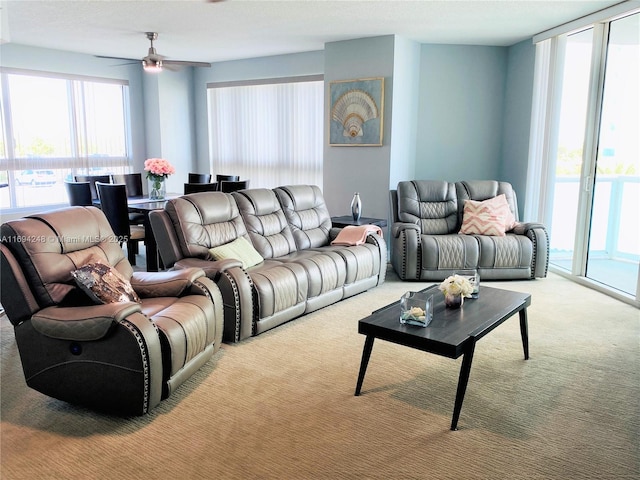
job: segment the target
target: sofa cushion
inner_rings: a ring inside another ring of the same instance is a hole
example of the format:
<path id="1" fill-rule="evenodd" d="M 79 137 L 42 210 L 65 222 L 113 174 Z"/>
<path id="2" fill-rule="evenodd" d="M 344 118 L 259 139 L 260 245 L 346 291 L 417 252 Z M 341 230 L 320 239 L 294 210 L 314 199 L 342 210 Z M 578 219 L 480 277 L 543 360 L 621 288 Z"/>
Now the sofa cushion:
<path id="1" fill-rule="evenodd" d="M 246 228 L 234 199 L 230 194 L 218 192 L 205 192 L 198 195 L 189 195 L 170 200 L 166 204 L 165 209 L 174 227 L 178 243 L 183 256 L 211 260 L 209 249 L 226 244 L 246 234 Z"/>
<path id="2" fill-rule="evenodd" d="M 423 234 L 443 235 L 457 232 L 457 220 L 458 202 L 454 183 L 432 180 L 399 181 L 397 189 L 398 217 L 399 222 L 415 224 L 419 226 Z"/>
<path id="3" fill-rule="evenodd" d="M 506 231 L 511 230 L 515 224 L 515 219 L 508 206 L 505 195 L 501 194 L 493 198 L 481 202 L 472 200 L 465 200 L 464 207 L 463 221 L 459 233 L 462 234 L 469 234 L 499 236 L 504 236 Z"/>
<path id="4" fill-rule="evenodd" d="M 264 259 L 256 250 L 244 237 L 240 237 L 226 244 L 211 248 L 209 251 L 214 260 L 220 260 L 232 258 L 240 260 L 244 269 L 260 264 Z"/>
<path id="5" fill-rule="evenodd" d="M 312 185 L 293 185 L 278 187 L 275 191 L 293 235 L 296 245 L 299 250 L 324 246 L 329 244 L 332 222 L 321 191 L 319 187 Z"/>
<path id="6" fill-rule="evenodd" d="M 257 251 L 265 258 L 277 258 L 296 251 L 296 244 L 287 220 L 274 191 L 265 188 L 250 189 L 232 193 L 245 224 L 251 242 Z"/>

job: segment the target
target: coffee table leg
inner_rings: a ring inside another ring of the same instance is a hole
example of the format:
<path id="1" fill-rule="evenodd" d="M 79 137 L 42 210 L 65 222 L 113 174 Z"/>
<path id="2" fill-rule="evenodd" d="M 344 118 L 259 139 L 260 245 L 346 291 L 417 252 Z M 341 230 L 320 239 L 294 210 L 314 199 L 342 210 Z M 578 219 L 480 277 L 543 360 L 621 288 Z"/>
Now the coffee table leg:
<path id="1" fill-rule="evenodd" d="M 361 362 L 355 393 L 355 396 L 359 396 L 371 353 L 375 337 L 371 336 L 367 336 L 365 342 Z"/>
<path id="2" fill-rule="evenodd" d="M 519 312 L 520 322 L 520 327 L 523 346 L 525 360 L 529 359 L 528 333 L 528 328 L 527 315 L 526 308 Z"/>
<path id="3" fill-rule="evenodd" d="M 451 426 L 450 430 L 457 430 L 457 425 L 461 410 L 469 378 L 474 352 L 476 340 L 475 338 L 471 337 L 469 346 L 463 357 L 457 389 Z"/>

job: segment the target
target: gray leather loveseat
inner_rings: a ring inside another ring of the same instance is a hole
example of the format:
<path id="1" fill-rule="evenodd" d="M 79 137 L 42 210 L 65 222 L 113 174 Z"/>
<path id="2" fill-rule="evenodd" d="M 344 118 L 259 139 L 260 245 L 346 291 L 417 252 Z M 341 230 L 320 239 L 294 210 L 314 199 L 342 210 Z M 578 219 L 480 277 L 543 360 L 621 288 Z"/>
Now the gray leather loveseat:
<path id="1" fill-rule="evenodd" d="M 477 269 L 481 279 L 493 280 L 514 279 L 529 279 L 547 277 L 549 242 L 545 227 L 539 223 L 522 223 L 518 221 L 518 214 L 516 194 L 510 183 L 487 180 L 452 182 L 428 180 L 400 181 L 396 190 L 391 190 L 390 195 L 393 224 L 391 230 L 391 262 L 394 269 L 402 280 L 440 281 L 461 269 Z M 503 194 L 514 222 L 496 234 L 460 234 L 464 219 L 466 202 L 472 200 L 474 205 L 499 197 Z"/>
<path id="2" fill-rule="evenodd" d="M 224 342 L 236 342 L 261 333 L 295 318 L 372 288 L 385 281 L 387 250 L 383 236 L 374 233 L 368 234 L 363 244 L 354 245 L 330 245 L 340 230 L 333 227 L 321 190 L 315 185 L 292 185 L 273 189 L 261 188 L 243 190 L 230 194 L 219 192 L 195 193 L 168 201 L 164 210 L 151 212 L 150 219 L 164 267 L 178 269 L 196 266 L 205 270 L 220 288 L 224 303 Z M 249 248 L 253 259 L 258 254 L 257 261 L 243 263 L 238 256 L 227 255 L 221 259 L 219 249 L 239 245 L 243 256 Z"/>

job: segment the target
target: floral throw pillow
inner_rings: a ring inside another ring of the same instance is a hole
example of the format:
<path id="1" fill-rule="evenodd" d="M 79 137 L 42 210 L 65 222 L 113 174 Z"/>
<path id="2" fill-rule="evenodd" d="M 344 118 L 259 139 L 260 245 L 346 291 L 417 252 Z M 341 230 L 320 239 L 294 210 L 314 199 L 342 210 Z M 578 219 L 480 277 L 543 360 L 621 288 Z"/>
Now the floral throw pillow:
<path id="1" fill-rule="evenodd" d="M 141 301 L 128 280 L 124 277 L 114 268 L 101 262 L 93 262 L 85 265 L 71 273 L 77 284 L 96 304 L 101 304 L 123 302 L 135 302 L 140 303 Z"/>
<path id="2" fill-rule="evenodd" d="M 471 234 L 497 236 L 505 236 L 505 232 L 511 230 L 516 224 L 514 216 L 509 207 L 504 194 L 502 194 L 482 202 L 471 200 L 466 200 L 464 204 L 463 221 L 459 234 Z"/>

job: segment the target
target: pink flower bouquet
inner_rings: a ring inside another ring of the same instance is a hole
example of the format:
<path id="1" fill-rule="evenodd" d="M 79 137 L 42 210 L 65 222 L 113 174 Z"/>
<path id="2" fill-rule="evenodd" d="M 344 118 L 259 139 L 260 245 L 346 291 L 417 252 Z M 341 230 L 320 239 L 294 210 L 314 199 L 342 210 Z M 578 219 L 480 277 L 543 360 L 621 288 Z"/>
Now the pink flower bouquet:
<path id="1" fill-rule="evenodd" d="M 167 160 L 158 158 L 152 158 L 146 160 L 144 164 L 144 170 L 147 172 L 146 176 L 151 182 L 151 186 L 149 194 L 149 198 L 153 200 L 163 200 L 165 196 L 165 184 L 164 180 L 171 174 L 175 173 L 175 169 Z"/>
<path id="2" fill-rule="evenodd" d="M 175 169 L 167 160 L 159 158 L 150 158 L 145 161 L 144 166 L 144 170 L 147 171 L 147 178 L 154 180 L 160 180 L 155 177 L 161 177 L 165 178 L 170 175 L 175 173 Z"/>

